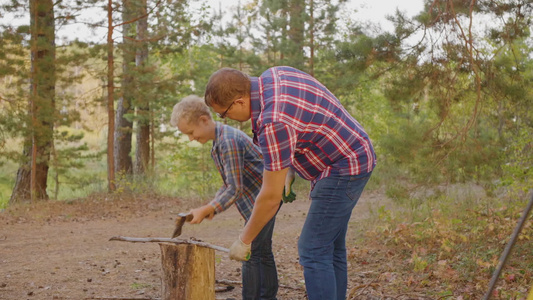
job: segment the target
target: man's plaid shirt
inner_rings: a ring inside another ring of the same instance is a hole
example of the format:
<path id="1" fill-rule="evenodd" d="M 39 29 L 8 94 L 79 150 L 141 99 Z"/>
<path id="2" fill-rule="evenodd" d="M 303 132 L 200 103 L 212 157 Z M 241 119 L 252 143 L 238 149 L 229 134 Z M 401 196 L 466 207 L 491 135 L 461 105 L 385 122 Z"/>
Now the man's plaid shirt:
<path id="1" fill-rule="evenodd" d="M 211 155 L 220 174 L 221 174 L 224 184 L 218 191 L 215 197 L 210 203 L 214 208 L 216 212 L 219 213 L 225 210 L 235 203 L 242 217 L 247 221 L 251 214 L 255 200 L 261 188 L 262 182 L 263 165 L 262 156 L 259 147 L 253 144 L 252 139 L 243 132 L 230 126 L 216 122 L 215 137 L 211 151 Z"/>
<path id="2" fill-rule="evenodd" d="M 259 77 L 251 77 L 251 117 L 254 141 L 260 145 L 264 160 L 264 170 L 276 171 L 292 166 L 303 178 L 314 182 L 331 175 L 356 175 L 372 172 L 376 162 L 374 150 L 370 140 L 363 128 L 346 110 L 335 96 L 322 84 L 308 74 L 290 67 L 275 67 L 267 70 Z"/>

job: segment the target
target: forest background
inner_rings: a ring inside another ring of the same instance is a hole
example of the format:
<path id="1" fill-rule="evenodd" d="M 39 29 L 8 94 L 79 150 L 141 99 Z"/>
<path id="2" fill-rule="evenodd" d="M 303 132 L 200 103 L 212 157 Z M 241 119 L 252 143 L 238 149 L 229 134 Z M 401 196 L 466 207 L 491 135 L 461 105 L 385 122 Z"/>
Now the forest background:
<path id="1" fill-rule="evenodd" d="M 533 71 L 532 4 L 527 0 L 425 0 L 423 8 L 416 16 L 408 16 L 400 10 L 388 17 L 392 31 L 358 21 L 348 11 L 346 1 L 272 0 L 241 1 L 226 13 L 201 2 L 148 0 L 100 1 L 10 0 L 0 6 L 0 18 L 29 18 L 29 24 L 1 24 L 0 34 L 0 210 L 20 203 L 44 200 L 72 201 L 96 194 L 153 194 L 208 199 L 222 183 L 209 157 L 209 146 L 191 143 L 168 125 L 172 106 L 189 93 L 202 96 L 210 74 L 221 67 L 234 67 L 255 76 L 272 66 L 289 65 L 310 73 L 327 86 L 369 133 L 379 158 L 369 189 L 382 191 L 397 207 L 382 207 L 374 214 L 382 226 L 377 229 L 384 242 L 400 244 L 397 233 L 417 244 L 429 238 L 436 253 L 410 253 L 413 270 L 424 270 L 460 252 L 473 252 L 454 266 L 467 276 L 482 268 L 485 281 L 496 266 L 498 255 L 524 207 L 533 182 Z M 526 256 L 513 266 L 510 291 L 501 291 L 510 297 L 523 296 L 531 283 L 533 264 L 530 253 L 533 227 L 529 219 L 515 251 Z M 88 29 L 74 38 L 58 38 L 58 28 L 82 23 Z M 95 29 L 106 29 L 106 40 L 86 41 Z M 424 224 L 420 229 L 393 231 L 402 224 Z M 488 236 L 493 237 L 499 246 L 481 251 Z M 223 120 L 250 134 L 250 124 Z"/>

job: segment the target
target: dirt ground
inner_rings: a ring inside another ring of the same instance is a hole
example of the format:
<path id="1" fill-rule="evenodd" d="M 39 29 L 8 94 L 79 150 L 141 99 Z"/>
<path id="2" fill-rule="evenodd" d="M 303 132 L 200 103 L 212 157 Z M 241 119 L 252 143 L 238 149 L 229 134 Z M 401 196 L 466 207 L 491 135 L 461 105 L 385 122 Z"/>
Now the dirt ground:
<path id="1" fill-rule="evenodd" d="M 170 237 L 173 230 L 175 214 L 189 210 L 192 206 L 176 199 L 159 197 L 131 197 L 108 199 L 102 196 L 67 202 L 52 201 L 34 204 L 21 204 L 15 205 L 0 213 L 0 299 L 159 299 L 161 295 L 161 266 L 159 246 L 155 243 L 135 243 L 108 241 L 112 236 L 147 237 Z M 310 202 L 300 197 L 293 203 L 284 205 L 278 214 L 273 241 L 280 282 L 279 299 L 305 299 L 303 275 L 298 261 L 297 242 Z M 198 225 L 184 224 L 182 238 L 193 237 L 212 244 L 229 247 L 243 227 L 243 221 L 233 206 L 227 211 Z M 233 261 L 223 252 L 216 252 L 216 280 L 240 281 L 240 263 Z M 368 205 L 376 196 L 368 193 L 361 198 L 352 215 L 353 224 L 368 215 Z M 240 299 L 241 287 L 237 284 L 232 284 L 234 290 L 216 293 L 216 299 Z"/>

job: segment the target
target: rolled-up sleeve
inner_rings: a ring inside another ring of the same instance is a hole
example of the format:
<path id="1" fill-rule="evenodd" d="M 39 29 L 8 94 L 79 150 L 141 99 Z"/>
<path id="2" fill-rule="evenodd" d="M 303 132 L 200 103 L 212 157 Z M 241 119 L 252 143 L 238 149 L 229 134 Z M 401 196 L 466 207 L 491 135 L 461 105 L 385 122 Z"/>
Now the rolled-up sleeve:
<path id="1" fill-rule="evenodd" d="M 258 136 L 258 140 L 264 159 L 264 168 L 269 171 L 278 171 L 286 168 L 292 166 L 292 159 L 296 148 L 297 138 L 297 132 L 291 127 L 279 122 L 267 124 L 263 127 Z"/>

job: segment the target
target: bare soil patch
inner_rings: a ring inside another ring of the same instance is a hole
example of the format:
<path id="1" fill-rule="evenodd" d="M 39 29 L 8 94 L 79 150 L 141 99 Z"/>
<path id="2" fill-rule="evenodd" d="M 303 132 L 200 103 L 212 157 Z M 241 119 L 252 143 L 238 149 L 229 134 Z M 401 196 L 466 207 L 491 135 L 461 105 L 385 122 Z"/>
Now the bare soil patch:
<path id="1" fill-rule="evenodd" d="M 160 298 L 161 274 L 160 249 L 156 243 L 144 244 L 108 241 L 113 236 L 119 235 L 134 237 L 170 237 L 173 231 L 175 214 L 189 210 L 191 206 L 181 200 L 157 196 L 127 197 L 116 197 L 112 199 L 95 196 L 90 198 L 66 202 L 53 201 L 30 204 L 13 205 L 0 214 L 0 299 L 100 299 L 111 298 L 156 299 Z M 279 299 L 305 299 L 303 275 L 298 261 L 297 242 L 310 202 L 301 197 L 293 203 L 283 205 L 278 215 L 273 241 L 280 283 Z M 193 238 L 228 248 L 237 236 L 244 224 L 235 207 L 199 225 L 184 224 L 182 238 Z M 216 252 L 216 280 L 240 281 L 240 263 L 230 260 L 226 253 Z M 364 195 L 352 214 L 354 222 L 363 219 L 368 210 Z M 240 298 L 240 286 L 235 283 L 232 291 L 217 293 L 217 299 Z M 376 195 L 367 194 L 367 201 Z M 356 286 L 357 282 L 349 284 Z"/>

